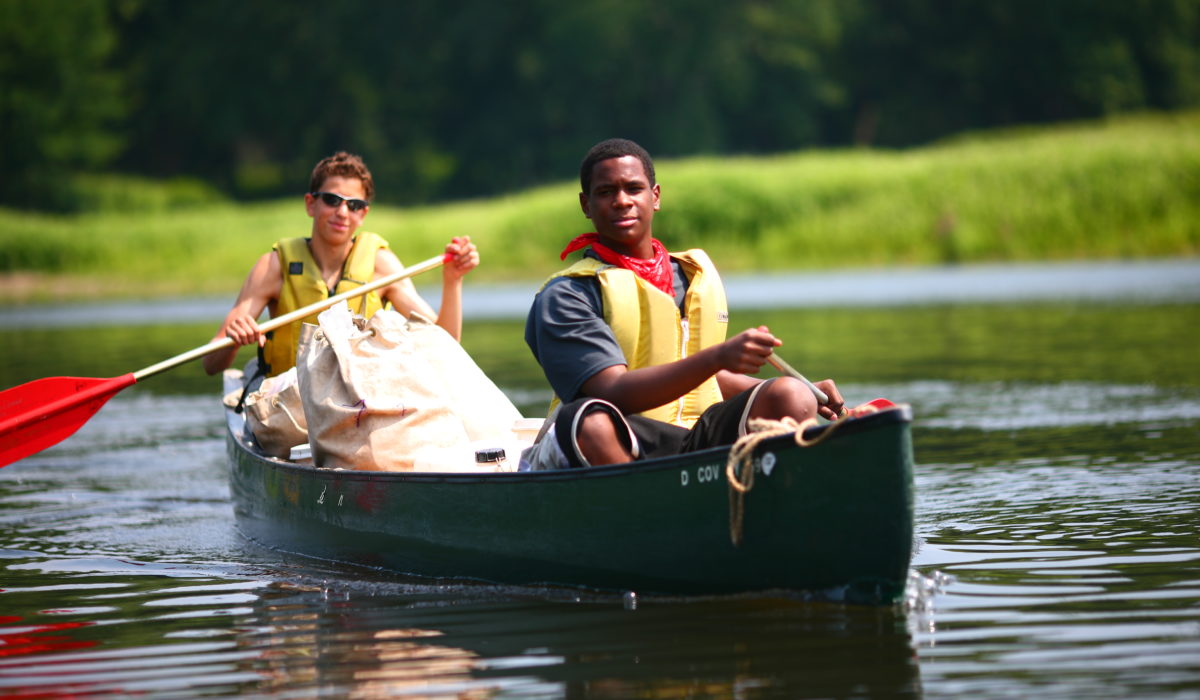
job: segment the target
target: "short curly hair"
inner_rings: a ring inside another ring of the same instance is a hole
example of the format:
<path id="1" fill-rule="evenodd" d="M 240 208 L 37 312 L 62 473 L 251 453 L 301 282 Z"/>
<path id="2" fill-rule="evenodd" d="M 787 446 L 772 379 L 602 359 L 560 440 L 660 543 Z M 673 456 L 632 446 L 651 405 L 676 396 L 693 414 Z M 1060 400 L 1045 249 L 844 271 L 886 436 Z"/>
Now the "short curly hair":
<path id="1" fill-rule="evenodd" d="M 339 151 L 318 162 L 311 173 L 309 192 L 314 192 L 319 190 L 327 178 L 334 176 L 359 178 L 362 183 L 365 195 L 368 201 L 373 199 L 374 191 L 374 185 L 371 173 L 361 158 L 357 155 L 343 151 Z"/>
<path id="2" fill-rule="evenodd" d="M 645 173 L 652 188 L 656 183 L 655 171 L 651 156 L 642 146 L 630 140 L 621 138 L 612 138 L 600 142 L 593 146 L 586 154 L 580 166 L 580 179 L 582 191 L 585 195 L 590 194 L 590 190 L 594 166 L 601 161 L 626 156 L 636 157 L 642 162 Z"/>

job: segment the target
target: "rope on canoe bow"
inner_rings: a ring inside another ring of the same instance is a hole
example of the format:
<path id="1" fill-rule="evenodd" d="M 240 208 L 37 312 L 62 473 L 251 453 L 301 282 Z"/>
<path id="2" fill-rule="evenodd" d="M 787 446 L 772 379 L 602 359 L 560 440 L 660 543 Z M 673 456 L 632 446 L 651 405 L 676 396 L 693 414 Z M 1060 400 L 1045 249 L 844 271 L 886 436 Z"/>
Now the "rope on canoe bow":
<path id="1" fill-rule="evenodd" d="M 801 447 L 810 447 L 828 439 L 847 419 L 878 411 L 877 407 L 868 404 L 860 407 L 829 424 L 825 430 L 811 440 L 803 438 L 805 429 L 818 423 L 814 417 L 800 422 L 785 416 L 781 421 L 753 418 L 748 421 L 746 435 L 739 438 L 730 451 L 726 467 L 726 476 L 729 484 L 730 536 L 734 547 L 740 546 L 744 533 L 745 495 L 753 488 L 755 472 L 753 461 L 753 452 L 764 440 L 792 432 L 796 444 Z"/>

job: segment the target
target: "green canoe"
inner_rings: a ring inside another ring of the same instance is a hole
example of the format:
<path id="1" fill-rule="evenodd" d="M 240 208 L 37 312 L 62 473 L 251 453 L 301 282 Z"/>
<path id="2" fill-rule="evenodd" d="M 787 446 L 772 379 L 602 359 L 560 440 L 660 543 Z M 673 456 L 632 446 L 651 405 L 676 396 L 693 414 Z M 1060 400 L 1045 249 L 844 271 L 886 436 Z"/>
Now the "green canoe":
<path id="1" fill-rule="evenodd" d="M 906 405 L 838 423 L 835 431 L 813 446 L 799 447 L 791 434 L 767 439 L 754 451 L 755 478 L 743 500 L 741 544 L 732 542 L 730 488 L 725 474 L 728 447 L 632 464 L 563 471 L 454 474 L 328 470 L 266 456 L 257 450 L 241 416 L 227 409 L 231 491 L 239 528 L 247 537 L 272 548 L 318 558 L 368 566 L 427 579 L 485 582 L 504 585 L 570 587 L 647 595 L 685 596 L 767 592 L 815 592 L 819 597 L 888 604 L 903 597 L 913 544 L 911 409 Z M 817 438 L 828 426 L 806 430 L 805 438 Z"/>

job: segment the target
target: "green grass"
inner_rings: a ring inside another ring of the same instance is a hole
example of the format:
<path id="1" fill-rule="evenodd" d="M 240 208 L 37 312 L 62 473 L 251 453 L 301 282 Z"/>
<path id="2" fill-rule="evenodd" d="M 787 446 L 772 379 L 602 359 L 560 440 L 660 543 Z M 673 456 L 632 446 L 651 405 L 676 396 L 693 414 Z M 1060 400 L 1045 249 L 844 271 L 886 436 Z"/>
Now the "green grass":
<path id="1" fill-rule="evenodd" d="M 808 268 L 1197 255 L 1200 251 L 1200 112 L 1129 117 L 1090 123 L 968 134 L 930 146 L 906 151 L 852 150 L 806 152 L 773 156 L 663 160 L 656 165 L 664 199 L 654 230 L 671 248 L 704 247 L 725 272 L 798 270 Z M 171 196 L 156 195 L 150 182 L 126 181 L 136 192 L 125 196 L 118 185 L 92 183 L 99 211 L 65 216 L 0 209 L 0 297 L 7 300 L 168 294 L 235 293 L 254 259 L 280 237 L 306 234 L 310 225 L 300 200 L 235 205 L 184 183 L 167 183 Z M 567 182 L 496 198 L 417 208 L 374 206 L 364 228 L 383 234 L 404 261 L 419 261 L 437 253 L 452 235 L 471 234 L 485 261 L 472 281 L 538 280 L 559 267 L 557 253 L 570 237 L 590 230 L 578 207 L 576 181 Z"/>

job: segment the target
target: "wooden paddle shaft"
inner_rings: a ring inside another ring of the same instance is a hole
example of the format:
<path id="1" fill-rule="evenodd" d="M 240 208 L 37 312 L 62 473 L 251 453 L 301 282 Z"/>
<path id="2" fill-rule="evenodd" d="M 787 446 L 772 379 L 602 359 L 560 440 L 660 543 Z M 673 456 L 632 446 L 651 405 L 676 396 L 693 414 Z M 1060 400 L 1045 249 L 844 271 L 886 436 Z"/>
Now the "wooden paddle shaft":
<path id="1" fill-rule="evenodd" d="M 445 255 L 440 255 L 353 289 L 298 309 L 260 324 L 260 331 L 266 332 L 302 319 L 344 301 L 390 285 L 401 280 L 420 274 L 440 266 L 445 262 Z M 134 372 L 133 377 L 138 381 L 219 350 L 234 346 L 234 341 L 230 338 L 226 337 Z"/>
<path id="2" fill-rule="evenodd" d="M 766 360 L 782 373 L 797 379 L 804 383 L 812 392 L 820 405 L 827 405 L 829 401 L 829 397 L 804 376 L 776 354 L 772 353 Z"/>

